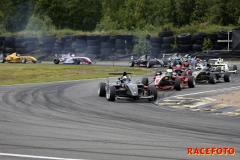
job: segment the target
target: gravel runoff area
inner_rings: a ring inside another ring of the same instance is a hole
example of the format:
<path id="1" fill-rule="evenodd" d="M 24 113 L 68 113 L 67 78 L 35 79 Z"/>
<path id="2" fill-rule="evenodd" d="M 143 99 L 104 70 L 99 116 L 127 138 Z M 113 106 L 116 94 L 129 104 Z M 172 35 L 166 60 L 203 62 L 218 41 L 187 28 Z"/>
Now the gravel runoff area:
<path id="1" fill-rule="evenodd" d="M 219 102 L 219 103 L 235 106 L 239 106 L 240 108 L 240 90 L 238 91 L 233 91 L 227 92 L 223 94 L 221 94 L 214 96 L 210 97 L 212 98 Z"/>

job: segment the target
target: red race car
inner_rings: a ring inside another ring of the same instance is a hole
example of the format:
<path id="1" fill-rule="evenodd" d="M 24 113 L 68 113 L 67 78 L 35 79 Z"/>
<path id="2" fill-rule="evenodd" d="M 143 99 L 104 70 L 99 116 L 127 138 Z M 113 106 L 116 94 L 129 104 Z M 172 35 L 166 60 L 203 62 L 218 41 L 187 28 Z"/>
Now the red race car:
<path id="1" fill-rule="evenodd" d="M 175 89 L 179 91 L 183 88 L 187 87 L 192 88 L 194 88 L 196 83 L 194 77 L 190 75 L 191 76 L 183 75 L 185 76 L 181 75 L 179 77 L 178 73 L 174 72 L 174 74 L 172 69 L 167 69 L 167 72 L 163 74 L 161 71 L 156 71 L 156 73 L 153 79 L 150 83 L 147 77 L 143 77 L 142 79 L 142 83 L 146 86 L 149 84 L 153 83 L 154 82 L 156 87 L 158 90 L 171 89 Z"/>

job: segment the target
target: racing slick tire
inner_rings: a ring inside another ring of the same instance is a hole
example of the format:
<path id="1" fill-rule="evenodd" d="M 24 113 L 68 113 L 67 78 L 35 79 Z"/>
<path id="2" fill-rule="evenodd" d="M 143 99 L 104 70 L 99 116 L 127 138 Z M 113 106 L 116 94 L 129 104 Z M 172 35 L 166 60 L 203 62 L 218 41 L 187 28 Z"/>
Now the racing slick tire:
<path id="1" fill-rule="evenodd" d="M 59 64 L 60 60 L 58 59 L 54 59 L 54 64 Z"/>
<path id="2" fill-rule="evenodd" d="M 73 62 L 77 65 L 81 64 L 80 63 L 80 60 L 78 59 L 77 59 Z"/>
<path id="3" fill-rule="evenodd" d="M 154 65 L 153 64 L 151 61 L 147 61 L 147 66 L 145 67 L 150 68 Z"/>
<path id="4" fill-rule="evenodd" d="M 224 77 L 224 82 L 230 82 L 231 80 L 231 76 L 229 72 L 225 72 L 224 75 L 223 79 Z"/>
<path id="5" fill-rule="evenodd" d="M 27 59 L 23 57 L 21 61 L 22 63 L 26 63 L 27 61 Z"/>
<path id="6" fill-rule="evenodd" d="M 37 61 L 32 60 L 32 63 L 36 63 Z"/>
<path id="7" fill-rule="evenodd" d="M 175 81 L 175 89 L 179 91 L 181 91 L 182 87 L 181 80 L 180 78 L 176 78 Z"/>
<path id="8" fill-rule="evenodd" d="M 129 67 L 134 67 L 134 61 L 129 61 Z"/>
<path id="9" fill-rule="evenodd" d="M 216 84 L 217 78 L 215 74 L 213 73 L 212 72 L 209 76 L 209 83 L 212 84 Z"/>
<path id="10" fill-rule="evenodd" d="M 149 82 L 147 77 L 143 77 L 142 80 L 142 84 L 146 86 L 148 86 L 148 84 Z"/>
<path id="11" fill-rule="evenodd" d="M 0 63 L 5 63 L 6 59 L 4 58 L 2 59 L 0 59 Z"/>
<path id="12" fill-rule="evenodd" d="M 115 86 L 109 86 L 107 89 L 106 93 L 106 97 L 108 101 L 115 101 L 116 90 Z"/>
<path id="13" fill-rule="evenodd" d="M 151 101 L 155 101 L 156 100 L 158 95 L 157 90 L 155 86 L 152 85 L 148 87 L 148 88 L 150 92 L 149 91 L 150 95 L 148 96 L 153 95 L 153 98 L 150 98 L 147 100 Z"/>
<path id="14" fill-rule="evenodd" d="M 190 88 L 194 88 L 196 83 L 195 80 L 196 79 L 192 76 L 188 76 L 188 87 Z"/>
<path id="15" fill-rule="evenodd" d="M 98 94 L 100 97 L 104 97 L 106 94 L 106 89 L 105 91 L 106 83 L 102 82 L 100 84 L 99 82 L 98 89 Z"/>

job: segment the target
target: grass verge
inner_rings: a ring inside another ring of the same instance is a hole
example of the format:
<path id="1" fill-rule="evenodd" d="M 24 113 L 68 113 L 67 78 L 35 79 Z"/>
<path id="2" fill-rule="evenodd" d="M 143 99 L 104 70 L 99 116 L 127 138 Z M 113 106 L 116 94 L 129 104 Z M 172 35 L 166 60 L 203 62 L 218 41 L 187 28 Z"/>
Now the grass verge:
<path id="1" fill-rule="evenodd" d="M 134 67 L 136 68 L 124 67 L 101 66 L 69 65 L 46 65 L 40 64 L 42 65 L 34 64 L 18 64 L 6 63 L 4 64 L 0 64 L 0 85 L 24 84 L 29 83 L 52 82 L 59 81 L 78 80 L 83 79 L 104 78 L 106 77 L 108 72 L 122 72 L 124 71 L 133 73 L 133 76 L 138 75 L 148 74 L 152 74 L 154 72 L 143 68 L 138 69 L 140 68 Z"/>

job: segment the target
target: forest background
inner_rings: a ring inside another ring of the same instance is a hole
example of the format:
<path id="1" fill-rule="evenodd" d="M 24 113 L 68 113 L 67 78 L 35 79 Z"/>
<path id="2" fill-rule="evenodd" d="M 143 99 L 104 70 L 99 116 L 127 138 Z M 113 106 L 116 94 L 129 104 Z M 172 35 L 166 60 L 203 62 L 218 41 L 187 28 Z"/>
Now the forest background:
<path id="1" fill-rule="evenodd" d="M 230 30 L 240 25 L 240 0 L 9 0 L 2 0 L 0 6 L 0 35 L 10 36 L 49 35 L 59 37 L 66 34 L 88 34 L 92 33 L 105 34 L 135 34 L 144 33 L 156 36 L 161 31 L 172 30 L 174 34 L 204 32 L 205 33 L 215 33 L 219 30 Z"/>

